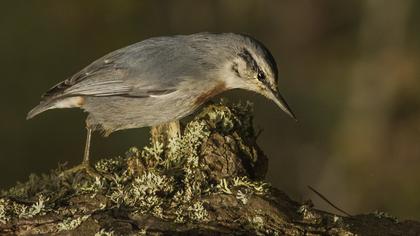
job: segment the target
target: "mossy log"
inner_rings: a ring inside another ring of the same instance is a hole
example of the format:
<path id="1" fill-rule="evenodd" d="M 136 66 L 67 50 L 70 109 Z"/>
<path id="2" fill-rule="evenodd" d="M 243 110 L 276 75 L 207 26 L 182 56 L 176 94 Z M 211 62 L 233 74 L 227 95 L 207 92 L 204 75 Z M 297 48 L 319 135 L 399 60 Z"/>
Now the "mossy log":
<path id="1" fill-rule="evenodd" d="M 61 168 L 44 175 L 31 175 L 26 183 L 19 183 L 11 189 L 2 192 L 0 200 L 0 235 L 24 235 L 43 234 L 66 235 L 420 235 L 420 223 L 412 221 L 400 222 L 396 219 L 380 213 L 351 216 L 341 216 L 315 209 L 308 203 L 301 203 L 291 200 L 287 195 L 264 182 L 264 176 L 267 170 L 267 159 L 256 143 L 256 137 L 252 124 L 251 108 L 249 104 L 229 106 L 214 104 L 208 106 L 184 127 L 182 137 L 174 135 L 165 145 L 155 141 L 149 146 L 142 149 L 132 148 L 123 156 L 99 161 L 94 167 L 103 177 L 92 178 L 81 172 L 65 176 L 60 176 Z"/>

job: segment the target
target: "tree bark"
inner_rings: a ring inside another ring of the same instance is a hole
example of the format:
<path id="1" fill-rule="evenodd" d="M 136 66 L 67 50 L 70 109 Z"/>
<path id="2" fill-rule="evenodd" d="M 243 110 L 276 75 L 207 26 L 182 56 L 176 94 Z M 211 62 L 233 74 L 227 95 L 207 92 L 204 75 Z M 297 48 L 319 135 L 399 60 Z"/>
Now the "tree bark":
<path id="1" fill-rule="evenodd" d="M 267 169 L 267 159 L 256 143 L 256 137 L 252 124 L 251 109 L 249 105 L 226 106 L 218 104 L 208 106 L 190 122 L 186 125 L 182 137 L 175 137 L 167 142 L 165 147 L 155 143 L 141 150 L 132 147 L 124 157 L 100 160 L 94 167 L 104 177 L 94 179 L 82 173 L 60 177 L 60 170 L 54 170 L 50 174 L 39 176 L 31 175 L 28 182 L 16 186 L 2 193 L 0 200 L 0 235 L 23 235 L 44 234 L 67 235 L 242 235 L 420 235 L 420 223 L 413 221 L 399 221 L 384 213 L 376 213 L 353 216 L 341 216 L 315 209 L 311 203 L 300 203 L 289 198 L 286 194 L 262 181 Z"/>

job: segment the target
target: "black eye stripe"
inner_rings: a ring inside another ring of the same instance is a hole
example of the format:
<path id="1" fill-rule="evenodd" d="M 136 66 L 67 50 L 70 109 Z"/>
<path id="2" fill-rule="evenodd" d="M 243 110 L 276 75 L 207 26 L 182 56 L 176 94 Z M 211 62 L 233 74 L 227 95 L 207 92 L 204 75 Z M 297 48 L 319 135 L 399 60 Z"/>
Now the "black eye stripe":
<path id="1" fill-rule="evenodd" d="M 241 53 L 238 55 L 240 56 L 244 59 L 248 66 L 252 68 L 252 70 L 256 71 L 257 73 L 257 79 L 267 85 L 267 82 L 265 74 L 262 70 L 258 65 L 255 60 L 247 49 L 243 49 Z"/>
<path id="2" fill-rule="evenodd" d="M 250 67 L 255 71 L 257 71 L 259 69 L 257 64 L 255 60 L 252 56 L 250 52 L 246 49 L 243 49 L 239 54 L 239 56 L 243 58 L 249 67 Z"/>

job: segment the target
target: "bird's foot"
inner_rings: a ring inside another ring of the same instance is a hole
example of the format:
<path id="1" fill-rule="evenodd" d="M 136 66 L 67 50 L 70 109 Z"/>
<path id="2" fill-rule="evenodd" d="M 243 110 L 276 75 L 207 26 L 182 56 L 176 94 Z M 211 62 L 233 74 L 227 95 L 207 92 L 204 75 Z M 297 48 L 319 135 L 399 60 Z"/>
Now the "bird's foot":
<path id="1" fill-rule="evenodd" d="M 77 173 L 84 172 L 89 176 L 95 179 L 103 177 L 100 173 L 90 166 L 89 163 L 82 163 L 78 165 L 69 169 L 62 171 L 59 175 L 60 177 L 64 177 Z"/>

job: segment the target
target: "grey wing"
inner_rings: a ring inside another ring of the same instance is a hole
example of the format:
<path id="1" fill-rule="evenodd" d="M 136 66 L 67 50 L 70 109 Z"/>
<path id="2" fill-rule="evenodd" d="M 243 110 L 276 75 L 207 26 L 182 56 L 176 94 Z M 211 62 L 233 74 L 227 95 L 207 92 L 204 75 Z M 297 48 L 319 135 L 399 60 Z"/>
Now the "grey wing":
<path id="1" fill-rule="evenodd" d="M 97 60 L 70 78 L 54 86 L 43 95 L 43 99 L 46 100 L 62 97 L 75 96 L 115 96 L 138 97 L 146 97 L 154 95 L 160 95 L 169 93 L 176 90 L 176 84 L 172 83 L 156 83 L 156 78 L 151 78 L 146 74 L 140 75 L 137 68 L 133 68 L 133 64 L 126 63 L 127 59 L 125 58 L 128 54 L 121 50 L 117 50 Z"/>

